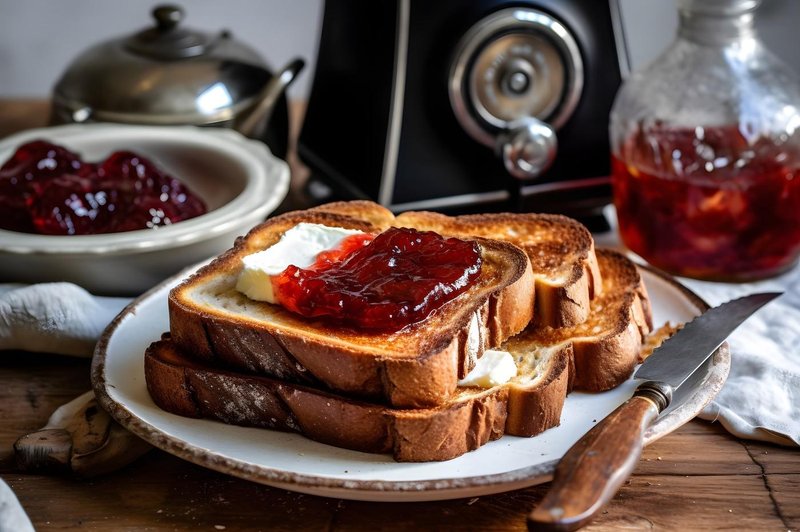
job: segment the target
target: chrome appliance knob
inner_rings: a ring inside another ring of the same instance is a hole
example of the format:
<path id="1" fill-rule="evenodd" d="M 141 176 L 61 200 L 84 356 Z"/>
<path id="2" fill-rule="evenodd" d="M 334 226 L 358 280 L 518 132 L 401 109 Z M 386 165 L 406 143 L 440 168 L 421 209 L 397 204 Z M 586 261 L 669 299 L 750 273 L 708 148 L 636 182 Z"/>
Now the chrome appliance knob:
<path id="1" fill-rule="evenodd" d="M 539 177 L 553 162 L 557 145 L 555 134 L 574 114 L 583 93 L 584 74 L 583 61 L 577 42 L 568 28 L 552 16 L 536 9 L 513 7 L 491 13 L 473 25 L 459 41 L 451 65 L 448 90 L 454 116 L 467 134 L 485 146 L 495 148 L 509 173 L 519 180 Z"/>
<path id="2" fill-rule="evenodd" d="M 503 162 L 506 169 L 513 177 L 520 179 L 528 179 L 537 177 L 549 168 L 555 158 L 557 150 L 557 137 L 552 127 L 546 123 L 532 117 L 528 117 L 509 124 L 509 128 L 498 136 L 496 147 L 498 154 L 502 156 Z"/>

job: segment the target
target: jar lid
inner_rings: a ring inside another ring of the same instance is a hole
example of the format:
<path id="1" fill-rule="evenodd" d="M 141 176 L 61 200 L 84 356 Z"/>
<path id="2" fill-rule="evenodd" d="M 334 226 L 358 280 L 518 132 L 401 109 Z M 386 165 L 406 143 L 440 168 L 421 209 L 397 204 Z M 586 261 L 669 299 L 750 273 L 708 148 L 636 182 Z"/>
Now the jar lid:
<path id="1" fill-rule="evenodd" d="M 202 124 L 232 119 L 241 109 L 250 106 L 272 76 L 257 52 L 237 41 L 226 30 L 214 35 L 182 27 L 184 12 L 179 6 L 163 5 L 153 9 L 154 26 L 125 37 L 104 42 L 89 48 L 70 65 L 54 88 L 54 105 L 93 120 L 153 124 Z"/>

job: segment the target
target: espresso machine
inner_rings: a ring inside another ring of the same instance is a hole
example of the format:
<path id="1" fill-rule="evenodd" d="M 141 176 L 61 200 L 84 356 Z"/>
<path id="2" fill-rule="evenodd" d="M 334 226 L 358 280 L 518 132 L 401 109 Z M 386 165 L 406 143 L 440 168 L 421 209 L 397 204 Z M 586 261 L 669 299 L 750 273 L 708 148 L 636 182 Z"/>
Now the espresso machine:
<path id="1" fill-rule="evenodd" d="M 298 143 L 299 156 L 313 171 L 307 189 L 319 201 L 342 198 L 370 198 L 396 211 L 425 209 L 452 212 L 509 210 L 565 213 L 584 218 L 594 216 L 610 199 L 608 117 L 615 93 L 628 66 L 617 0 L 537 0 L 521 1 L 473 0 L 400 0 L 376 2 L 350 0 L 326 2 L 316 70 L 305 121 Z"/>

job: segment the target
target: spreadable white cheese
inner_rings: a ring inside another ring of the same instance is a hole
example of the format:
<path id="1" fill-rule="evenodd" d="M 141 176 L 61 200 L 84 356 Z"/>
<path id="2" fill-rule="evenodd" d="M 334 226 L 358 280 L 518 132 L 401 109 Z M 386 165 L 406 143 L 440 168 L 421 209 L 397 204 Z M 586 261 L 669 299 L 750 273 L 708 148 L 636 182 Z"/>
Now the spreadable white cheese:
<path id="1" fill-rule="evenodd" d="M 462 379 L 457 384 L 462 387 L 473 386 L 488 388 L 506 383 L 517 374 L 517 367 L 511 354 L 505 351 L 490 349 L 484 352 L 483 356 L 479 358 L 474 368 Z"/>
<path id="2" fill-rule="evenodd" d="M 309 223 L 301 223 L 286 231 L 278 242 L 266 249 L 246 256 L 242 259 L 243 267 L 236 285 L 236 290 L 244 294 L 250 299 L 272 303 L 277 303 L 272 288 L 272 277 L 278 275 L 290 265 L 300 268 L 306 268 L 314 263 L 318 254 L 324 251 L 336 248 L 346 237 L 363 233 L 360 231 Z"/>

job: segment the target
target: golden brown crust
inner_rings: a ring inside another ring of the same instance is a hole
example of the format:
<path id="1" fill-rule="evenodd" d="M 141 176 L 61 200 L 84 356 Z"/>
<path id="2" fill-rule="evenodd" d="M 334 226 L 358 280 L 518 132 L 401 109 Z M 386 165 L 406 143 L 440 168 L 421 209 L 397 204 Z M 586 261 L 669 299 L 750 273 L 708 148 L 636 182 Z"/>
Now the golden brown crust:
<path id="1" fill-rule="evenodd" d="M 302 221 L 370 231 L 380 231 L 388 217 L 385 209 L 369 202 L 335 204 L 332 213 L 321 208 L 276 217 L 253 229 L 232 248 L 171 291 L 169 298 L 170 331 L 177 345 L 191 355 L 207 361 L 218 361 L 235 368 L 328 389 L 397 406 L 416 407 L 436 405 L 446 400 L 456 387 L 457 380 L 470 369 L 484 348 L 498 346 L 502 341 L 523 329 L 532 318 L 533 309 L 519 302 L 533 299 L 534 281 L 527 256 L 508 243 L 477 238 L 483 259 L 482 273 L 469 289 L 423 321 L 391 334 L 379 334 L 332 326 L 320 320 L 311 320 L 294 315 L 278 306 L 252 301 L 233 289 L 243 256 L 272 245 L 287 230 Z M 470 353 L 468 338 L 474 315 L 481 340 L 476 353 Z M 363 213 L 365 220 L 357 219 L 344 215 L 345 211 Z"/>
<path id="2" fill-rule="evenodd" d="M 259 376 L 233 373 L 194 361 L 182 354 L 166 334 L 163 340 L 152 343 L 145 353 L 145 368 L 149 393 L 157 405 L 165 410 L 189 417 L 214 419 L 226 423 L 297 432 L 320 442 L 365 452 L 382 453 L 391 452 L 397 461 L 431 461 L 452 459 L 500 437 L 505 433 L 521 436 L 532 436 L 558 424 L 568 386 L 569 370 L 569 349 L 551 358 L 550 367 L 542 368 L 545 375 L 539 384 L 526 386 L 510 384 L 489 389 L 463 389 L 442 406 L 425 409 L 395 409 L 331 394 L 318 389 Z"/>
<path id="3" fill-rule="evenodd" d="M 157 405 L 167 411 L 190 417 L 215 419 L 226 423 L 298 432 L 320 442 L 366 452 L 392 452 L 397 461 L 426 461 L 451 459 L 502 435 L 505 421 L 505 393 L 503 389 L 479 392 L 468 397 L 460 397 L 444 407 L 431 409 L 403 410 L 374 405 L 330 394 L 320 390 L 264 377 L 233 373 L 194 361 L 181 352 L 166 334 L 163 339 L 152 344 L 145 353 L 145 368 L 149 393 Z"/>
<path id="4" fill-rule="evenodd" d="M 213 418 L 224 422 L 300 432 L 318 441 L 367 452 L 390 452 L 400 461 L 446 460 L 507 434 L 532 436 L 558 424 L 566 395 L 573 387 L 596 392 L 618 385 L 630 375 L 643 339 L 652 327 L 650 306 L 644 285 L 632 263 L 617 253 L 595 250 L 590 233 L 579 223 L 559 215 L 497 214 L 449 217 L 432 213 L 405 213 L 395 218 L 391 212 L 371 202 L 342 202 L 275 217 L 238 240 L 235 246 L 172 291 L 169 298 L 171 338 L 153 344 L 146 354 L 146 378 L 151 395 L 160 407 L 182 415 Z M 455 299 L 426 320 L 397 334 L 376 336 L 294 316 L 279 307 L 251 301 L 231 288 L 243 255 L 268 247 L 300 221 L 378 232 L 396 224 L 479 241 L 490 278 L 482 276 L 470 293 Z M 499 346 L 528 360 L 520 363 L 520 375 L 509 383 L 489 389 L 456 388 L 457 380 L 469 371 L 484 348 Z M 204 305 L 197 295 L 221 296 L 224 305 Z M 521 334 L 511 337 L 526 327 L 535 311 L 535 321 Z M 392 405 L 364 403 L 364 399 Z"/>
<path id="5" fill-rule="evenodd" d="M 384 230 L 393 224 L 395 217 L 391 211 L 380 205 L 371 201 L 359 200 L 352 201 L 346 201 L 332 202 L 308 209 L 308 212 L 322 212 L 336 214 L 367 221 L 376 227 Z"/>
<path id="6" fill-rule="evenodd" d="M 568 341 L 573 345 L 575 370 L 574 387 L 586 391 L 597 392 L 612 389 L 628 378 L 637 361 L 641 345 L 652 328 L 652 318 L 649 299 L 643 282 L 634 264 L 619 253 L 609 250 L 597 250 L 597 256 L 603 278 L 603 292 L 592 301 L 590 317 L 587 321 L 576 326 L 564 328 L 530 328 L 509 342 L 555 346 Z"/>
<path id="7" fill-rule="evenodd" d="M 521 436 L 534 436 L 548 429 L 559 425 L 561 414 L 567 394 L 572 390 L 571 385 L 574 371 L 572 345 L 567 343 L 560 347 L 559 351 L 551 355 L 550 365 L 541 369 L 544 376 L 538 384 L 532 387 L 513 383 L 509 386 L 508 407 L 508 418 L 506 422 L 505 432 L 510 435 Z"/>
<path id="8" fill-rule="evenodd" d="M 522 214 L 500 213 L 457 216 L 453 217 L 427 211 L 415 211 L 398 214 L 395 225 L 434 230 L 452 236 L 477 236 L 510 242 L 524 250 L 531 261 L 536 283 L 534 307 L 536 322 L 543 326 L 566 327 L 581 323 L 587 319 L 591 299 L 603 289 L 591 234 L 585 226 L 566 216 L 549 214 Z"/>

